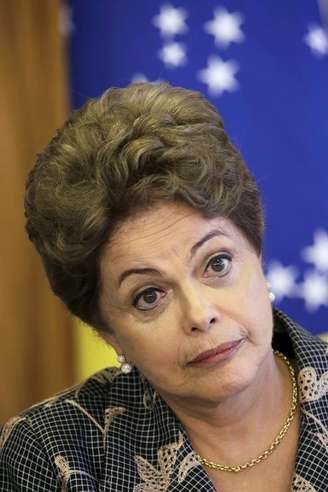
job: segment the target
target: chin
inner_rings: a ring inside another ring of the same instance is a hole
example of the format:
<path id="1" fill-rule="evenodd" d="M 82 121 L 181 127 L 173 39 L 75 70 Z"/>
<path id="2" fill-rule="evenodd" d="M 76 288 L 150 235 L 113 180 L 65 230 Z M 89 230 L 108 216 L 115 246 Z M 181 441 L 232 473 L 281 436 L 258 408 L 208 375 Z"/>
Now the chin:
<path id="1" fill-rule="evenodd" d="M 246 363 L 241 357 L 239 360 L 232 361 L 224 367 L 219 367 L 206 377 L 201 378 L 199 386 L 197 385 L 201 394 L 211 400 L 216 401 L 223 400 L 235 396 L 244 391 L 255 381 L 257 372 L 257 365 L 249 363 L 249 359 Z"/>
<path id="2" fill-rule="evenodd" d="M 236 375 L 235 373 L 234 377 L 221 379 L 219 376 L 214 377 L 210 375 L 207 380 L 202 379 L 197 385 L 195 382 L 186 396 L 196 400 L 215 404 L 215 405 L 228 399 L 238 395 L 249 387 L 253 379 L 244 374 Z"/>

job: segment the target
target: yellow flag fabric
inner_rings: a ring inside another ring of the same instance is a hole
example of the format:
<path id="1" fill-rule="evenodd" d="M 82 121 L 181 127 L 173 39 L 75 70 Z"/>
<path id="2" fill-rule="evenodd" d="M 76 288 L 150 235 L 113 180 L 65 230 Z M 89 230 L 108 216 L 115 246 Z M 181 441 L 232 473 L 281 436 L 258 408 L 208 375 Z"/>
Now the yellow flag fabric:
<path id="1" fill-rule="evenodd" d="M 98 336 L 91 328 L 77 321 L 75 329 L 75 339 L 76 355 L 75 359 L 76 363 L 76 378 L 77 382 L 85 379 L 99 370 L 109 366 L 118 365 L 116 357 L 116 353 L 112 347 L 105 343 L 105 341 Z"/>

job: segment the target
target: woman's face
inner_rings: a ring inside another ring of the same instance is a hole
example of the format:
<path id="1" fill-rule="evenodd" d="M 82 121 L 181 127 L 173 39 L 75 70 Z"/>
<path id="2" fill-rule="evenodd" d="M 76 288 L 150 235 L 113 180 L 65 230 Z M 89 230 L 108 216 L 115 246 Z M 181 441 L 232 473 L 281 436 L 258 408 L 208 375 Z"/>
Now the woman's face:
<path id="1" fill-rule="evenodd" d="M 114 333 L 106 338 L 119 353 L 124 354 L 128 362 L 137 367 L 166 401 L 193 400 L 216 403 L 245 389 L 255 378 L 257 370 L 271 349 L 272 329 L 272 311 L 260 258 L 244 236 L 228 219 L 222 218 L 207 219 L 194 209 L 182 204 L 173 203 L 159 205 L 123 223 L 114 233 L 101 261 L 102 290 L 100 304 L 103 317 Z M 241 340 L 239 347 L 227 359 L 210 363 L 195 364 L 190 362 L 201 353 L 224 343 Z"/>

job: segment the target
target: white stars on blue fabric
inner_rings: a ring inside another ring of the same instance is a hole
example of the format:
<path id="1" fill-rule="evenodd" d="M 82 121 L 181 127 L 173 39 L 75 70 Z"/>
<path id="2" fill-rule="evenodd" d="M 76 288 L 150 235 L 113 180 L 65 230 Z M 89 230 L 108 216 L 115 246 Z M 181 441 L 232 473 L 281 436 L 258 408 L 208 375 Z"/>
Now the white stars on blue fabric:
<path id="1" fill-rule="evenodd" d="M 302 249 L 302 255 L 305 261 L 313 264 L 314 270 L 306 272 L 302 290 L 303 297 L 305 301 L 306 306 L 309 311 L 313 311 L 317 309 L 321 306 L 328 306 L 328 234 L 322 229 L 318 229 L 314 235 L 314 245 Z"/>
<path id="2" fill-rule="evenodd" d="M 186 21 L 188 13 L 185 9 L 176 7 L 169 4 L 161 5 L 159 14 L 152 19 L 152 23 L 159 29 L 160 36 L 166 40 L 158 53 L 158 57 L 166 68 L 171 69 L 179 68 L 187 64 L 188 60 L 187 53 L 187 48 L 185 44 L 174 40 L 175 36 L 184 34 L 189 30 Z M 236 91 L 239 86 L 236 76 L 240 65 L 234 60 L 223 60 L 219 55 L 209 54 L 207 66 L 198 71 L 196 75 L 198 79 L 207 86 L 207 90 L 210 95 L 214 97 L 221 96 L 223 93 Z M 206 32 L 214 37 L 214 43 L 217 47 L 226 48 L 233 42 L 238 43 L 242 42 L 246 38 L 241 29 L 241 24 L 243 21 L 243 15 L 238 12 L 230 12 L 225 8 L 221 7 L 217 7 L 214 11 L 212 19 L 206 22 L 203 27 Z M 135 75 L 133 81 L 138 80 Z M 143 78 L 139 80 L 148 80 Z"/>
<path id="3" fill-rule="evenodd" d="M 300 293 L 304 300 L 306 309 L 309 311 L 313 311 L 317 310 L 320 306 L 328 306 L 328 277 L 314 270 L 305 273 L 304 283 L 300 287 Z"/>
<path id="4" fill-rule="evenodd" d="M 305 43 L 309 46 L 313 54 L 320 57 L 328 55 L 328 33 L 323 29 L 325 28 L 315 24 L 309 25 L 308 31 L 304 38 Z"/>
<path id="5" fill-rule="evenodd" d="M 304 259 L 308 262 L 313 264 L 318 271 L 328 274 L 328 236 L 327 232 L 319 228 L 314 235 L 314 245 L 307 247 L 302 250 L 302 255 Z"/>
<path id="6" fill-rule="evenodd" d="M 209 56 L 207 67 L 199 72 L 198 76 L 201 81 L 207 85 L 209 93 L 213 96 L 221 95 L 225 91 L 233 92 L 238 89 L 239 85 L 235 76 L 239 68 L 237 63 L 233 60 L 224 61 L 223 59 L 218 56 Z"/>
<path id="7" fill-rule="evenodd" d="M 185 21 L 188 14 L 184 8 L 177 8 L 169 4 L 165 4 L 160 9 L 160 13 L 153 18 L 152 23 L 160 30 L 160 36 L 165 39 L 164 44 L 158 53 L 158 56 L 166 68 L 172 69 L 177 68 L 187 63 L 186 47 L 183 43 L 173 40 L 175 36 L 184 34 L 188 29 Z"/>
<path id="8" fill-rule="evenodd" d="M 240 87 L 236 77 L 240 65 L 234 60 L 229 60 L 225 61 L 217 55 L 213 55 L 208 58 L 208 66 L 198 73 L 199 80 L 206 84 L 208 92 L 213 97 L 221 96 L 225 92 L 231 92 L 235 91 Z M 239 43 L 245 40 L 245 36 L 241 29 L 241 24 L 243 21 L 243 15 L 237 11 L 233 13 L 222 7 L 219 7 L 214 10 L 214 18 L 204 24 L 204 30 L 209 34 L 213 35 L 215 44 L 219 48 L 225 49 L 233 42 Z"/>
<path id="9" fill-rule="evenodd" d="M 314 245 L 305 247 L 301 251 L 301 257 L 308 263 L 312 264 L 312 269 L 306 268 L 303 274 L 303 281 L 296 282 L 296 277 L 298 276 L 298 272 L 296 268 L 292 266 L 283 267 L 279 261 L 273 261 L 269 264 L 267 272 L 267 278 L 271 289 L 274 293 L 278 303 L 285 297 L 303 299 L 306 308 L 310 313 L 320 308 L 328 306 L 328 235 L 326 231 L 322 229 L 318 229 L 314 234 Z"/>
<path id="10" fill-rule="evenodd" d="M 181 67 L 187 64 L 187 45 L 177 41 L 173 38 L 186 34 L 188 27 L 186 20 L 190 13 L 184 8 L 164 3 L 160 8 L 158 14 L 152 19 L 152 23 L 158 30 L 160 35 L 165 41 L 158 53 L 158 57 L 166 68 L 171 69 Z M 203 31 L 213 37 L 214 50 L 225 50 L 234 43 L 241 43 L 245 41 L 246 37 L 242 27 L 245 17 L 243 13 L 230 11 L 225 7 L 221 5 L 214 7 L 212 17 L 203 24 Z M 234 60 L 224 60 L 218 54 L 208 53 L 208 66 L 196 72 L 196 77 L 207 86 L 208 94 L 213 97 L 218 97 L 227 92 L 234 92 L 240 87 L 236 76 L 240 65 Z M 304 37 L 304 41 L 308 46 L 313 54 L 320 57 L 328 55 L 328 35 L 324 28 L 317 24 L 312 24 L 308 27 L 308 31 Z"/>
<path id="11" fill-rule="evenodd" d="M 169 4 L 161 6 L 160 13 L 153 18 L 153 25 L 160 30 L 160 35 L 164 38 L 171 38 L 179 34 L 184 34 L 188 28 L 186 24 L 185 20 L 188 14 L 185 9 L 181 8 L 176 8 Z"/>
<path id="12" fill-rule="evenodd" d="M 171 42 L 166 44 L 165 44 L 159 52 L 158 55 L 162 62 L 169 68 L 175 68 L 180 66 L 186 63 L 187 59 L 185 46 L 181 43 L 177 42 Z"/>
<path id="13" fill-rule="evenodd" d="M 219 7 L 214 12 L 214 19 L 205 23 L 204 30 L 208 33 L 214 36 L 215 44 L 220 48 L 225 48 L 229 46 L 231 42 L 241 42 L 246 38 L 240 27 L 243 20 L 243 16 L 238 12 L 233 13 L 229 13 L 225 8 Z"/>

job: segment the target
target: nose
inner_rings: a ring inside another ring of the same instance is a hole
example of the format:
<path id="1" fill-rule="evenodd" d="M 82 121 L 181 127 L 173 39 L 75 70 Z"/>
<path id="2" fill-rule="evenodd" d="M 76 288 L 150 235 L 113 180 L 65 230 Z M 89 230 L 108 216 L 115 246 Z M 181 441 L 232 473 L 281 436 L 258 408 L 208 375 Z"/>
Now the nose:
<path id="1" fill-rule="evenodd" d="M 210 301 L 204 291 L 207 287 L 197 288 L 195 286 L 187 285 L 183 290 L 182 294 L 183 306 L 182 310 L 183 326 L 186 333 L 188 334 L 207 331 L 219 321 L 220 317 L 218 310 Z"/>

